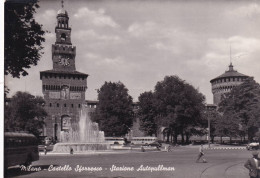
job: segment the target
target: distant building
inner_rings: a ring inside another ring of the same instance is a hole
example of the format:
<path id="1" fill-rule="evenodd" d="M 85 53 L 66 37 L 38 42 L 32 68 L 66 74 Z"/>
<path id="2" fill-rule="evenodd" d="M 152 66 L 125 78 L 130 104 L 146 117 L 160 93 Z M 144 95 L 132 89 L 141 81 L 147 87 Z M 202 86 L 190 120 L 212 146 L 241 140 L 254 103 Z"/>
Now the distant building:
<path id="1" fill-rule="evenodd" d="M 52 46 L 52 55 L 53 69 L 40 72 L 40 78 L 42 81 L 42 90 L 46 104 L 45 103 L 45 108 L 49 116 L 45 120 L 45 127 L 43 130 L 43 136 L 53 137 L 56 141 L 60 139 L 60 134 L 62 131 L 67 132 L 71 127 L 75 127 L 77 122 L 79 119 L 79 112 L 85 103 L 85 92 L 87 88 L 87 80 L 88 74 L 83 73 L 76 71 L 75 63 L 76 51 L 76 47 L 72 46 L 71 39 L 71 29 L 69 26 L 69 17 L 67 11 L 63 8 L 59 10 L 57 14 L 57 24 L 55 29 L 56 37 L 56 42 Z"/>
<path id="2" fill-rule="evenodd" d="M 232 63 L 230 63 L 229 68 L 230 69 L 221 75 L 211 80 L 210 82 L 212 86 L 213 100 L 214 105 L 218 106 L 221 100 L 221 96 L 226 93 L 230 92 L 234 87 L 239 85 L 249 76 L 240 73 L 233 69 L 233 67 Z"/>

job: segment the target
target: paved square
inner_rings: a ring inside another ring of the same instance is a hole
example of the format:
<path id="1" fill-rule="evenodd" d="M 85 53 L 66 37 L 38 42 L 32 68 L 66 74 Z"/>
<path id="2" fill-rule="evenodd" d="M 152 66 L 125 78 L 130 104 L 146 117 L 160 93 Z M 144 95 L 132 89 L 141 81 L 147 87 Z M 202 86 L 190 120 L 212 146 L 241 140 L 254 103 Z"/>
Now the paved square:
<path id="1" fill-rule="evenodd" d="M 41 171 L 21 171 L 19 167 L 9 168 L 8 173 L 9 177 L 89 177 L 144 177 L 165 178 L 163 177 L 186 178 L 242 178 L 249 177 L 248 172 L 243 166 L 247 159 L 251 156 L 251 152 L 244 149 L 242 150 L 205 150 L 205 159 L 209 162 L 205 163 L 195 163 L 198 152 L 198 147 L 179 147 L 170 152 L 159 151 L 157 152 L 125 151 L 119 151 L 116 153 L 99 153 L 66 155 L 62 154 L 58 155 L 51 154 L 41 156 L 39 161 L 32 163 L 35 168 L 41 167 Z M 174 170 L 162 170 L 162 168 L 174 168 Z"/>

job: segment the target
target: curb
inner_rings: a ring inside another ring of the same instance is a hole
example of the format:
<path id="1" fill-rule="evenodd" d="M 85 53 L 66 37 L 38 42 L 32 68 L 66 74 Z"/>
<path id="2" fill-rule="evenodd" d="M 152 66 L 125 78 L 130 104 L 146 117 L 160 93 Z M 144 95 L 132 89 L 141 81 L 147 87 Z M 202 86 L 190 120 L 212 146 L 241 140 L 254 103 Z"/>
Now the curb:
<path id="1" fill-rule="evenodd" d="M 102 155 L 111 154 L 120 154 L 137 153 L 144 153 L 157 152 L 161 152 L 163 151 L 155 150 L 147 150 L 143 152 L 140 150 L 141 151 L 132 150 L 134 151 L 126 150 L 119 150 L 121 151 L 117 150 L 119 151 L 102 152 L 75 152 L 71 155 L 70 153 L 65 153 L 51 152 L 47 152 L 47 154 L 45 155 L 44 152 L 39 152 L 39 155 L 42 156 L 69 156 L 72 155 L 70 156 L 77 155 L 97 155 L 104 154 Z"/>
<path id="2" fill-rule="evenodd" d="M 216 147 L 212 148 L 205 148 L 205 150 L 244 150 L 247 148 L 245 147 Z"/>

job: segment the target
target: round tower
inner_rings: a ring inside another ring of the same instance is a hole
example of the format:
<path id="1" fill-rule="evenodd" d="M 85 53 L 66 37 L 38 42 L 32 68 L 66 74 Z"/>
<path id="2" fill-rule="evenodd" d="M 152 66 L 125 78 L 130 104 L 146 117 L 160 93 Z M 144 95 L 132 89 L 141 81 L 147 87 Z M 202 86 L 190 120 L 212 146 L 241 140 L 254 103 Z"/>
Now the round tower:
<path id="1" fill-rule="evenodd" d="M 221 100 L 221 97 L 222 95 L 231 91 L 233 87 L 240 85 L 248 76 L 240 73 L 235 70 L 234 69 L 232 63 L 230 63 L 229 68 L 226 72 L 221 75 L 211 80 L 210 82 L 212 86 L 213 99 L 213 103 L 218 106 Z"/>

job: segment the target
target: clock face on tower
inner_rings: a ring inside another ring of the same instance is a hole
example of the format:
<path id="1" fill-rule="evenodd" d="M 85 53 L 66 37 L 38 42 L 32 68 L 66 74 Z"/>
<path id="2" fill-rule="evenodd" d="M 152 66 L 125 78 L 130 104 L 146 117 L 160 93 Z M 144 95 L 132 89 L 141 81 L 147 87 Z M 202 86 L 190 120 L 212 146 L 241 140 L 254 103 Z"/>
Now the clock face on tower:
<path id="1" fill-rule="evenodd" d="M 63 55 L 59 55 L 59 64 L 65 66 L 69 66 L 70 64 L 69 60 L 70 60 L 69 56 Z"/>

